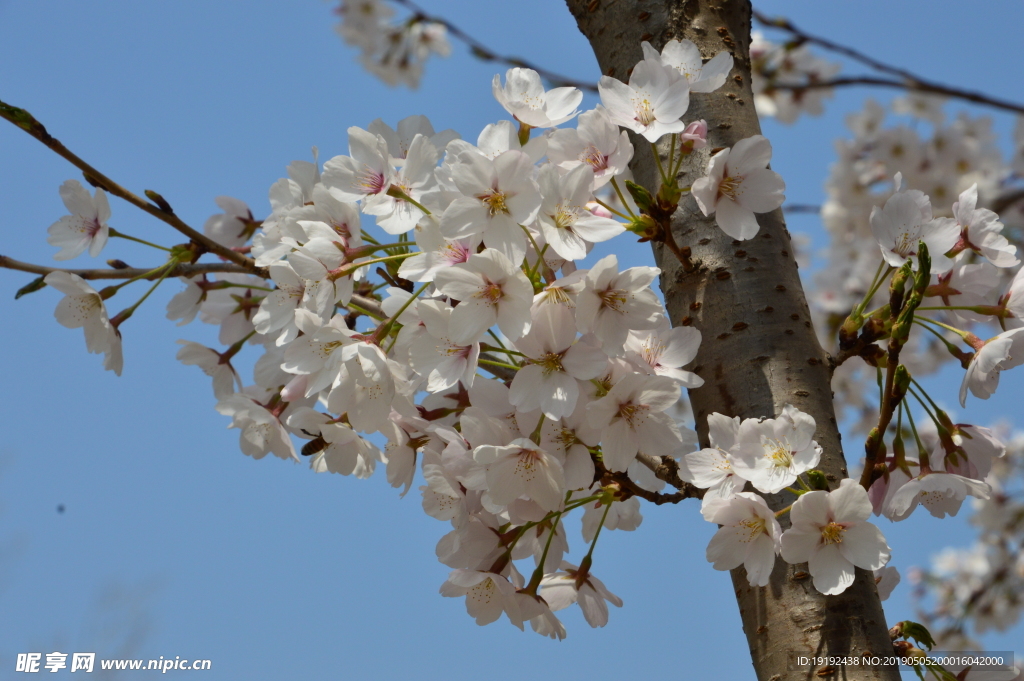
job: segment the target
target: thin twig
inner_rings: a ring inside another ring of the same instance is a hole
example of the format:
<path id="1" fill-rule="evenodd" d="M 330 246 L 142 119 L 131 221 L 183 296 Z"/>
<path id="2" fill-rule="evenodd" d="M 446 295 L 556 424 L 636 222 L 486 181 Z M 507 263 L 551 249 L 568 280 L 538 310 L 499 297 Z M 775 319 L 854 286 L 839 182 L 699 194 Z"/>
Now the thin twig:
<path id="1" fill-rule="evenodd" d="M 404 6 L 414 13 L 419 20 L 442 24 L 451 35 L 467 45 L 473 55 L 484 61 L 494 61 L 512 66 L 532 69 L 553 86 L 558 87 L 575 87 L 581 90 L 592 92 L 598 92 L 595 83 L 582 81 L 565 76 L 536 65 L 520 57 L 499 55 L 478 40 L 463 31 L 446 19 L 430 14 L 410 0 L 392 0 L 397 4 Z"/>
<path id="2" fill-rule="evenodd" d="M 23 262 L 0 254 L 0 268 L 4 268 L 36 274 L 45 275 L 55 271 L 65 271 L 87 280 L 130 279 L 153 272 L 153 268 L 90 269 L 68 269 L 57 267 L 52 267 Z M 181 263 L 169 272 L 168 276 L 181 276 L 190 277 L 203 274 L 214 273 L 241 273 L 250 274 L 250 270 L 233 263 L 207 263 L 193 264 Z M 159 275 L 155 272 L 153 278 Z"/>
<path id="3" fill-rule="evenodd" d="M 109 280 L 141 278 L 154 279 L 160 274 L 153 268 L 87 269 L 66 269 L 23 262 L 0 254 L 0 268 L 8 269 L 41 275 L 45 275 L 55 271 L 65 271 L 87 280 Z M 199 275 L 219 273 L 232 273 L 251 274 L 251 271 L 233 263 L 205 263 L 193 264 L 181 263 L 170 270 L 166 276 L 194 277 Z M 357 294 L 353 294 L 350 301 L 365 310 L 379 316 L 385 316 L 379 301 Z M 152 275 L 148 277 L 142 276 L 148 274 Z"/>
<path id="4" fill-rule="evenodd" d="M 162 207 L 149 202 L 118 184 L 66 148 L 60 141 L 50 135 L 44 126 L 27 111 L 0 101 L 0 117 L 20 128 L 81 170 L 89 182 L 122 199 L 168 224 L 207 250 L 242 267 L 247 272 L 258 273 L 259 269 L 253 260 L 213 240 L 189 226 L 179 218 L 161 198 Z"/>
<path id="5" fill-rule="evenodd" d="M 769 89 L 793 91 L 798 93 L 806 90 L 857 85 L 865 85 L 918 91 L 941 95 L 964 100 L 1024 115 L 1024 105 L 994 98 L 980 93 L 962 90 L 939 84 L 917 81 L 902 81 L 866 76 L 855 76 L 794 85 L 772 84 Z"/>
<path id="6" fill-rule="evenodd" d="M 797 27 L 787 19 L 782 17 L 770 17 L 754 9 L 753 16 L 760 24 L 789 32 L 800 41 L 817 45 L 823 48 L 840 54 L 880 72 L 897 77 L 900 80 L 893 80 L 869 77 L 859 77 L 841 78 L 795 86 L 773 85 L 777 89 L 799 91 L 808 89 L 854 85 L 869 85 L 919 91 L 943 95 L 1018 113 L 1024 113 L 1024 106 L 979 93 L 946 86 L 922 77 L 907 70 L 880 61 L 855 49 L 809 33 Z"/>

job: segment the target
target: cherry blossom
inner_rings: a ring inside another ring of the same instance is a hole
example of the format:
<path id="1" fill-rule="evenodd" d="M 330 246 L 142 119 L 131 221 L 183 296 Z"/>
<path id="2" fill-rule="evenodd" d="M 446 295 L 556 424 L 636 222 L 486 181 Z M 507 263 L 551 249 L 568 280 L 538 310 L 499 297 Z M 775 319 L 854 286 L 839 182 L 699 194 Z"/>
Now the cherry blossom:
<path id="1" fill-rule="evenodd" d="M 522 151 L 510 150 L 500 154 L 492 160 L 472 152 L 461 154 L 452 169 L 452 180 L 463 196 L 454 200 L 444 211 L 440 220 L 441 233 L 447 238 L 456 239 L 482 234 L 484 243 L 488 248 L 497 249 L 514 264 L 520 263 L 526 252 L 526 238 L 520 225 L 531 221 L 535 218 L 541 202 L 541 196 L 532 177 L 532 162 Z"/>
<path id="2" fill-rule="evenodd" d="M 502 88 L 500 76 L 495 74 L 492 85 L 492 91 L 496 100 L 512 115 L 518 120 L 531 127 L 546 128 L 557 126 L 573 118 L 579 112 L 576 108 L 582 100 L 583 93 L 575 87 L 561 87 L 545 91 L 538 73 L 532 69 L 516 67 L 508 70 L 505 77 L 505 84 Z"/>
<path id="3" fill-rule="evenodd" d="M 799 475 L 815 467 L 820 459 L 822 449 L 812 438 L 816 429 L 814 418 L 787 404 L 778 418 L 761 421 L 747 419 L 741 425 L 739 435 L 741 442 L 750 443 L 734 461 L 734 469 L 737 475 L 749 481 L 761 492 L 771 494 L 777 493 L 794 483 Z"/>
<path id="4" fill-rule="evenodd" d="M 474 449 L 474 460 L 486 467 L 487 492 L 495 504 L 506 505 L 523 496 L 529 497 L 546 511 L 557 510 L 562 504 L 565 489 L 563 469 L 560 462 L 527 438 L 516 438 L 506 446 L 480 445 Z"/>
<path id="5" fill-rule="evenodd" d="M 204 234 L 229 247 L 236 248 L 244 246 L 254 234 L 259 224 L 253 217 L 251 210 L 245 202 L 228 196 L 217 196 L 214 201 L 224 212 L 210 217 L 204 225 Z"/>
<path id="6" fill-rule="evenodd" d="M 585 257 L 591 244 L 606 241 L 624 232 L 626 228 L 616 220 L 594 215 L 585 207 L 591 196 L 594 174 L 592 167 L 585 165 L 578 166 L 561 176 L 556 166 L 547 165 L 539 172 L 538 179 L 543 199 L 539 212 L 538 220 L 546 242 L 558 255 L 568 260 L 579 260 Z"/>
<path id="7" fill-rule="evenodd" d="M 577 380 L 589 380 L 603 373 L 607 364 L 607 357 L 599 348 L 584 342 L 576 342 L 576 331 L 571 311 L 560 305 L 544 305 L 534 314 L 530 332 L 515 342 L 515 348 L 525 355 L 526 364 L 517 373 L 510 386 L 509 399 L 511 404 L 526 412 L 540 408 L 548 418 L 556 420 L 572 413 L 575 408 L 579 394 Z"/>
<path id="8" fill-rule="evenodd" d="M 611 120 L 606 109 L 600 106 L 579 115 L 577 129 L 559 129 L 552 132 L 548 142 L 548 156 L 552 163 L 567 171 L 583 165 L 589 166 L 593 171 L 592 191 L 596 190 L 624 171 L 633 154 L 633 148 L 626 131 L 620 129 Z"/>
<path id="9" fill-rule="evenodd" d="M 707 558 L 716 570 L 730 570 L 744 565 L 748 581 L 752 586 L 767 586 L 777 554 L 781 549 L 782 529 L 775 516 L 762 497 L 754 493 L 740 492 L 733 497 L 716 505 L 708 520 L 721 526 L 707 547 Z"/>
<path id="10" fill-rule="evenodd" d="M 1016 246 L 1012 245 L 1001 233 L 1004 227 L 997 214 L 990 210 L 977 207 L 978 195 L 977 182 L 960 194 L 958 202 L 953 204 L 953 215 L 961 231 L 960 243 L 955 246 L 954 250 L 969 249 L 981 255 L 997 267 L 1011 267 L 1019 264 L 1020 260 L 1016 256 Z"/>
<path id="11" fill-rule="evenodd" d="M 120 376 L 123 366 L 123 362 L 120 332 L 110 323 L 102 296 L 80 277 L 72 273 L 60 271 L 55 271 L 45 275 L 44 282 L 66 295 L 55 309 L 55 316 L 58 322 L 67 328 L 82 328 L 85 336 L 87 350 L 91 353 L 104 353 L 104 368 Z"/>
<path id="12" fill-rule="evenodd" d="M 76 180 L 67 180 L 61 186 L 59 192 L 64 205 L 71 214 L 62 218 L 49 227 L 47 242 L 62 249 L 53 255 L 55 260 L 66 260 L 74 258 L 88 250 L 90 256 L 97 257 L 108 241 L 109 231 L 108 221 L 111 215 L 108 199 L 103 189 L 97 188 L 93 196 Z"/>
<path id="13" fill-rule="evenodd" d="M 931 273 L 947 272 L 952 266 L 952 261 L 943 254 L 953 248 L 960 236 L 960 227 L 952 220 L 933 220 L 930 200 L 921 191 L 915 190 L 898 191 L 887 200 L 883 208 L 872 208 L 870 220 L 872 232 L 880 246 L 883 258 L 890 266 L 899 267 L 909 260 L 916 264 L 918 243 L 922 241 L 927 245 L 931 261 Z M 901 180 L 897 174 L 896 185 L 900 186 Z"/>
<path id="14" fill-rule="evenodd" d="M 682 443 L 682 437 L 676 424 L 665 411 L 674 405 L 679 397 L 679 384 L 669 378 L 660 376 L 647 376 L 633 373 L 625 376 L 615 384 L 606 396 L 588 405 L 588 420 L 592 426 L 600 428 L 605 467 L 611 471 L 624 471 L 634 459 L 638 451 L 654 456 L 673 455 Z"/>
<path id="15" fill-rule="evenodd" d="M 664 65 L 659 59 L 645 59 L 637 64 L 630 73 L 628 85 L 610 76 L 602 76 L 598 84 L 600 96 L 612 122 L 642 135 L 650 142 L 655 142 L 664 135 L 684 131 L 685 123 L 679 119 L 687 110 L 689 103 L 689 83 L 673 67 Z"/>
<path id="16" fill-rule="evenodd" d="M 561 571 L 546 575 L 541 583 L 541 595 L 554 613 L 575 603 L 579 605 L 588 624 L 592 627 L 598 628 L 606 625 L 609 617 L 608 602 L 617 607 L 622 607 L 624 601 L 607 589 L 603 582 L 587 572 L 582 584 L 576 587 L 580 568 L 564 560 L 561 564 Z"/>
<path id="17" fill-rule="evenodd" d="M 217 411 L 233 418 L 229 428 L 237 428 L 241 431 L 239 438 L 240 447 L 243 453 L 256 459 L 261 459 L 268 453 L 272 453 L 279 458 L 298 460 L 289 435 L 276 414 L 246 394 L 236 392 L 219 401 L 216 406 Z"/>
<path id="18" fill-rule="evenodd" d="M 181 340 L 177 343 L 183 346 L 175 357 L 185 365 L 199 366 L 205 374 L 213 379 L 213 389 L 215 397 L 220 400 L 234 393 L 234 385 L 237 380 L 240 386 L 241 382 L 234 368 L 230 363 L 230 358 L 212 349 L 195 342 Z"/>
<path id="19" fill-rule="evenodd" d="M 393 177 L 393 169 L 389 160 L 388 146 L 384 138 L 354 126 L 348 129 L 350 156 L 337 156 L 324 163 L 323 182 L 340 201 L 353 201 L 386 194 L 391 185 Z"/>
<path id="20" fill-rule="evenodd" d="M 510 340 L 516 340 L 529 331 L 531 323 L 530 310 L 532 299 L 532 287 L 525 275 L 518 269 L 498 250 L 486 249 L 473 255 L 465 262 L 442 270 L 435 275 L 434 284 L 440 292 L 459 302 L 452 314 L 450 331 L 453 341 L 458 344 L 468 344 L 477 341 L 484 332 L 496 324 Z"/>
<path id="21" fill-rule="evenodd" d="M 692 186 L 692 195 L 705 216 L 716 215 L 716 223 L 728 235 L 735 239 L 744 240 L 752 238 L 760 230 L 754 213 L 770 212 L 780 207 L 784 201 L 785 183 L 779 174 L 767 168 L 773 151 L 768 140 L 760 134 L 738 141 L 733 147 L 722 150 L 711 158 L 706 176 L 695 180 Z"/>
<path id="22" fill-rule="evenodd" d="M 601 342 L 603 350 L 611 356 L 622 354 L 623 347 L 630 330 L 651 329 L 659 326 L 662 314 L 661 304 L 649 286 L 661 270 L 651 267 L 634 267 L 618 273 L 618 261 L 616 255 L 609 255 L 599 261 L 590 269 L 585 278 L 585 287 L 577 296 L 576 320 L 579 331 L 584 334 L 593 332 Z"/>
<path id="23" fill-rule="evenodd" d="M 814 491 L 803 494 L 795 502 L 790 513 L 792 525 L 781 537 L 781 555 L 790 564 L 807 563 L 815 588 L 825 595 L 836 595 L 846 590 L 854 581 L 854 566 L 873 571 L 883 567 L 890 559 L 890 549 L 879 529 L 867 521 L 872 509 L 867 493 L 854 479 L 843 479 L 838 488 L 830 492 Z"/>
<path id="24" fill-rule="evenodd" d="M 968 366 L 962 382 L 959 394 L 961 406 L 965 406 L 968 389 L 979 399 L 989 399 L 999 385 L 999 377 L 1002 370 L 1012 368 L 1024 363 L 1024 328 L 1017 328 L 999 334 L 985 341 L 976 351 Z"/>
<path id="25" fill-rule="evenodd" d="M 733 57 L 727 52 L 720 52 L 704 64 L 699 48 L 690 40 L 681 41 L 673 39 L 665 44 L 660 54 L 646 41 L 641 43 L 645 60 L 660 60 L 664 65 L 674 68 L 687 80 L 691 92 L 707 93 L 716 90 L 724 84 L 728 74 L 733 69 Z"/>

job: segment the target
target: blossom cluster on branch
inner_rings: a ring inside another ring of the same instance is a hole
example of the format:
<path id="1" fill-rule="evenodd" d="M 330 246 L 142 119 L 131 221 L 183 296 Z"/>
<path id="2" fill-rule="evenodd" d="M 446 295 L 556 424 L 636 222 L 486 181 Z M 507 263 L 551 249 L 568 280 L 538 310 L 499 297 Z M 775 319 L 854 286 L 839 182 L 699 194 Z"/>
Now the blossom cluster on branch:
<path id="1" fill-rule="evenodd" d="M 954 422 L 913 378 L 949 358 L 965 368 L 960 395 L 987 398 L 997 389 L 1000 372 L 1024 362 L 1024 276 L 1000 215 L 984 205 L 1013 181 L 984 124 L 964 118 L 944 129 L 932 99 L 908 98 L 897 108 L 934 121 L 935 136 L 923 142 L 912 128 L 883 129 L 877 104 L 849 121 L 858 138 L 842 148 L 823 216 L 837 243 L 834 266 L 821 275 L 815 302 L 839 345 L 834 357 L 843 391 L 864 387 L 841 366 L 854 359 L 874 370 L 880 393 L 871 409 L 861 478 L 830 482 L 820 471 L 814 419 L 789 405 L 763 419 L 711 414 L 706 448 L 676 409 L 683 389 L 701 387 L 704 379 L 684 368 L 697 356 L 702 336 L 697 328 L 672 326 L 652 285 L 661 272 L 652 266 L 621 269 L 614 254 L 582 267 L 594 245 L 629 233 L 662 244 L 689 267 L 688 250 L 672 233 L 671 217 L 687 196 L 732 239 L 749 240 L 760 231 L 756 216 L 782 207 L 786 183 L 768 167 L 773 148 L 760 134 L 710 152 L 706 175 L 687 187 L 677 185 L 683 159 L 707 147 L 707 120 L 684 120 L 690 98 L 721 88 L 734 63 L 727 52 L 705 61 L 694 43 L 672 40 L 659 52 L 648 43 L 626 83 L 605 75 L 597 85 L 602 104 L 581 114 L 579 88 L 545 88 L 538 72 L 517 66 L 492 82 L 492 93 L 513 119 L 487 125 L 471 144 L 453 130 L 438 132 L 423 116 L 348 128 L 348 155 L 294 162 L 269 191 L 271 214 L 259 221 L 246 204 L 226 196 L 200 235 L 182 224 L 160 196 L 149 192 L 146 207 L 191 239 L 165 248 L 167 262 L 96 291 L 87 280 L 97 273 L 17 264 L 43 276 L 19 294 L 50 285 L 65 295 L 55 313 L 60 324 L 84 330 L 88 351 L 105 355 L 105 368 L 123 371 L 122 326 L 159 285 L 211 252 L 232 266 L 179 277 L 184 287 L 168 304 L 168 320 L 217 324 L 222 350 L 183 340 L 177 358 L 211 377 L 219 413 L 230 417 L 244 455 L 308 461 L 312 470 L 367 478 L 381 465 L 391 486 L 409 492 L 419 471 L 423 512 L 452 526 L 438 541 L 436 557 L 452 570 L 440 594 L 461 598 L 479 625 L 501 618 L 556 639 L 566 634 L 555 612 L 578 603 L 589 625 L 603 627 L 620 600 L 591 571 L 601 530 L 635 530 L 641 522 L 640 497 L 661 503 L 701 494 L 703 518 L 719 526 L 705 553 L 716 569 L 744 567 L 750 585 L 766 586 L 777 558 L 807 566 L 816 590 L 832 596 L 850 587 L 856 567 L 874 570 L 882 593 L 899 578 L 886 566 L 892 551 L 870 515 L 903 521 L 920 504 L 935 516 L 955 515 L 967 495 L 990 504 L 1006 447 L 993 429 Z M 345 2 L 341 34 L 364 49 L 365 61 L 386 80 L 416 82 L 425 55 L 446 50 L 443 27 L 415 18 L 394 30 L 382 2 Z M 84 166 L 95 193 L 71 179 L 59 191 L 69 212 L 48 230 L 58 260 L 100 255 L 112 237 L 141 241 L 110 226 L 109 192 L 139 205 L 140 199 Z M 796 49 L 756 41 L 752 47 L 758 107 L 785 120 L 817 106 L 811 97 L 780 97 L 770 82 L 831 77 L 831 67 Z M 627 166 L 640 139 L 650 143 L 660 171 L 656 187 L 632 183 Z M 586 555 L 572 563 L 563 519 L 581 508 Z M 3 116 L 49 145 L 54 139 L 25 111 L 4 105 Z M 106 307 L 126 286 L 152 281 L 137 301 L 110 317 Z M 234 358 L 248 347 L 260 352 L 251 384 L 235 369 Z M 785 492 L 796 496 L 788 507 L 773 512 L 763 497 Z M 907 397 L 917 399 L 931 421 L 916 427 Z M 660 494 L 675 474 L 679 495 Z"/>

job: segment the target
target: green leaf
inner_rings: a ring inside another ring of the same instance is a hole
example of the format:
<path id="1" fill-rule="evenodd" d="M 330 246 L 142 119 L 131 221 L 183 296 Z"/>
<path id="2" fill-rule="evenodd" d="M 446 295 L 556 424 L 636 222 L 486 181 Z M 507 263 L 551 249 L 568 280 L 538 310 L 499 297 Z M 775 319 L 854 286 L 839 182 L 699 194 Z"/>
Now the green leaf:
<path id="1" fill-rule="evenodd" d="M 625 183 L 628 191 L 638 207 L 642 212 L 649 213 L 654 203 L 654 199 L 649 191 L 644 187 L 626 179 Z"/>
<path id="2" fill-rule="evenodd" d="M 935 642 L 927 628 L 922 624 L 911 621 L 903 621 L 902 635 L 904 639 L 913 639 L 919 644 L 931 650 L 935 644 Z"/>
<path id="3" fill-rule="evenodd" d="M 44 281 L 45 275 L 37 278 L 17 291 L 15 297 L 16 300 L 27 294 L 35 292 L 47 286 L 47 285 Z"/>

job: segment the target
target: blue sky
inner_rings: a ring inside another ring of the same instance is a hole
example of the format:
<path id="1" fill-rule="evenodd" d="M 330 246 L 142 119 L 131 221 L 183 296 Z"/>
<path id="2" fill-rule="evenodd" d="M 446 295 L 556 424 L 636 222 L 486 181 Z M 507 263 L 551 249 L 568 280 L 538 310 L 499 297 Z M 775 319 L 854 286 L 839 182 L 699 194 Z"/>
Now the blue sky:
<path id="1" fill-rule="evenodd" d="M 703 554 L 714 528 L 700 519 L 695 503 L 645 509 L 639 531 L 602 534 L 593 572 L 626 601 L 605 629 L 591 630 L 574 610 L 565 615 L 570 637 L 559 644 L 501 622 L 481 629 L 465 614 L 462 602 L 436 595 L 449 570 L 435 560 L 433 546 L 448 526 L 423 515 L 415 492 L 401 500 L 379 474 L 367 481 L 320 474 L 269 457 L 257 462 L 242 455 L 224 417 L 216 413 L 207 377 L 174 361 L 178 337 L 214 344 L 214 329 L 199 323 L 178 329 L 164 319 L 164 305 L 179 285 L 166 285 L 125 326 L 125 375 L 118 379 L 85 351 L 81 333 L 61 328 L 51 316 L 60 295 L 51 290 L 13 301 L 28 276 L 0 269 L 0 316 L 3 320 L 0 411 L 0 612 L 0 678 L 8 677 L 15 652 L 93 651 L 105 656 L 208 658 L 216 680 L 331 677 L 455 679 L 572 678 L 599 669 L 602 677 L 663 675 L 683 671 L 696 678 L 750 678 L 750 666 L 727 574 L 712 571 Z M 193 226 L 217 211 L 213 198 L 224 193 L 247 201 L 259 217 L 267 214 L 267 190 L 293 159 L 308 159 L 315 144 L 324 160 L 347 150 L 346 128 L 426 113 L 437 129 L 453 128 L 472 140 L 483 126 L 506 116 L 490 95 L 490 79 L 504 69 L 471 59 L 457 43 L 451 59 L 430 61 L 420 90 L 390 89 L 364 72 L 333 31 L 332 4 L 310 0 L 182 0 L 172 3 L 0 0 L 0 99 L 31 110 L 68 147 L 135 192 L 154 188 Z M 803 3 L 759 2 L 761 10 L 788 15 L 800 25 L 937 80 L 1024 101 L 1016 46 L 1024 10 L 1018 2 L 990 0 L 968 14 L 958 2 Z M 597 78 L 595 60 L 570 15 L 558 3 L 524 0 L 513 3 L 422 0 L 427 9 L 446 15 L 499 52 L 519 54 L 578 78 Z M 38 263 L 53 262 L 45 228 L 65 213 L 56 189 L 78 171 L 6 123 L 0 130 L 0 253 Z M 794 127 L 765 124 L 791 203 L 818 203 L 844 115 L 858 108 L 868 90 L 839 92 L 820 119 L 803 119 Z M 963 518 L 939 522 L 920 513 L 898 526 L 881 520 L 901 572 L 951 543 L 968 544 L 971 536 Z M 112 225 L 130 234 L 168 244 L 180 241 L 165 226 L 114 199 Z M 966 416 L 983 423 L 1020 412 L 1011 373 L 993 400 L 971 402 Z M 624 239 L 613 246 L 624 264 L 650 264 L 649 250 Z M 138 265 L 154 261 L 149 253 L 121 241 L 103 253 Z M 792 216 L 790 227 L 824 245 L 817 216 Z M 910 617 L 905 583 L 886 606 L 891 621 Z M 932 383 L 952 406 L 959 376 L 952 372 Z M 1021 626 L 988 640 L 992 649 L 1020 646 Z M 995 126 L 1005 140 L 1013 119 L 995 112 Z M 571 525 L 570 544 L 582 556 L 578 525 Z"/>

